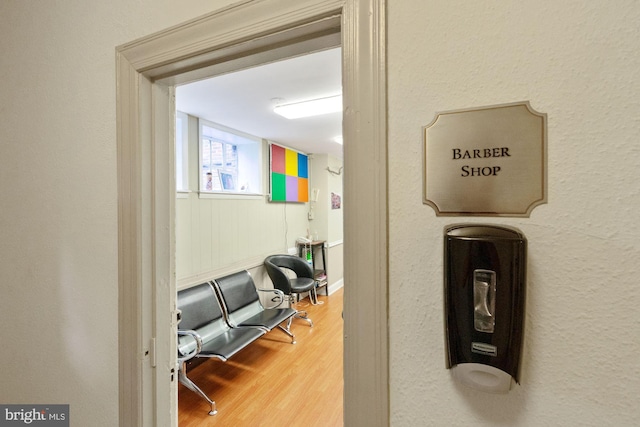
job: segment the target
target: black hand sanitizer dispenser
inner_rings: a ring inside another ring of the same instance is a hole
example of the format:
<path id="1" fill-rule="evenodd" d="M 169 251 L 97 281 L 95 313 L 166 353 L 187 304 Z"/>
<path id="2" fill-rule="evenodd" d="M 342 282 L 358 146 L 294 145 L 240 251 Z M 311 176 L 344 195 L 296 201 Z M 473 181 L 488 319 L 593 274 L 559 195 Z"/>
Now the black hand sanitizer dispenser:
<path id="1" fill-rule="evenodd" d="M 470 387 L 487 392 L 504 393 L 509 391 L 513 382 L 519 383 L 519 372 L 524 330 L 526 261 L 527 241 L 521 231 L 512 227 L 481 224 L 459 224 L 446 227 L 444 235 L 444 289 L 445 333 L 447 356 L 447 366 L 456 380 Z"/>

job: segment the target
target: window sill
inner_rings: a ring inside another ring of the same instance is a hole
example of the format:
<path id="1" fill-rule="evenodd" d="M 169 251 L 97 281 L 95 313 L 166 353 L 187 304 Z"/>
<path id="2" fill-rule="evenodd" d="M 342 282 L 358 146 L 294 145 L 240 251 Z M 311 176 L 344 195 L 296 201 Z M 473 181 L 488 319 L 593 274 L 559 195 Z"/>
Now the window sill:
<path id="1" fill-rule="evenodd" d="M 176 198 L 179 199 L 185 199 L 189 198 L 189 193 L 191 193 L 191 191 L 189 190 L 177 190 L 176 193 Z"/>
<path id="2" fill-rule="evenodd" d="M 253 200 L 262 200 L 265 196 L 262 194 L 251 193 L 221 192 L 199 192 L 199 199 L 230 199 Z"/>

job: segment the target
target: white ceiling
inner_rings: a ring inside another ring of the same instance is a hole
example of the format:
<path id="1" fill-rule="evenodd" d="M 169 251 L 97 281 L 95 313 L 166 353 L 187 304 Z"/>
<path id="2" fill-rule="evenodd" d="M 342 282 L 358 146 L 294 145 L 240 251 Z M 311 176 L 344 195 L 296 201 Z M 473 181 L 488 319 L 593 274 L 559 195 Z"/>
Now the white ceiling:
<path id="1" fill-rule="evenodd" d="M 259 66 L 176 87 L 176 110 L 259 137 L 308 153 L 326 153 L 342 158 L 342 146 L 332 139 L 342 133 L 342 113 L 333 113 L 315 117 L 289 120 L 275 114 L 272 108 L 278 104 L 284 104 L 341 94 L 341 48 L 326 50 Z"/>

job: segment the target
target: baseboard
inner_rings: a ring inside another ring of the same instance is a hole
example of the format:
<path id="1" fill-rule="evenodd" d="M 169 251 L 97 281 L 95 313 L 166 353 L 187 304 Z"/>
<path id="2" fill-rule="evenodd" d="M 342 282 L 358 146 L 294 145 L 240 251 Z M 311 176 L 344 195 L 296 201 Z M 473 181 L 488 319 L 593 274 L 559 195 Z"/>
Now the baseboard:
<path id="1" fill-rule="evenodd" d="M 344 287 L 344 281 L 345 280 L 341 279 L 328 286 L 327 285 L 328 295 L 330 295 L 335 292 Z"/>

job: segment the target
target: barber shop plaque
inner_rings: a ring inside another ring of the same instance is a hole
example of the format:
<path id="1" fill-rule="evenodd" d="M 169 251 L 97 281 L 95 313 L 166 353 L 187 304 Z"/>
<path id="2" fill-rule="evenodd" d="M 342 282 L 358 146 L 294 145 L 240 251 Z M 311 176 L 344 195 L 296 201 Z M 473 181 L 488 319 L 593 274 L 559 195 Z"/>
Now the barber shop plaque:
<path id="1" fill-rule="evenodd" d="M 527 102 L 516 103 L 437 113 L 432 122 L 424 128 L 424 203 L 431 206 L 438 216 L 501 216 L 528 217 L 535 207 L 546 202 L 546 115 L 534 111 Z"/>

